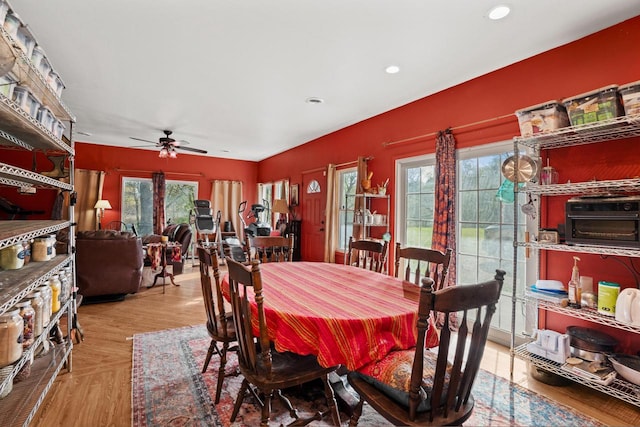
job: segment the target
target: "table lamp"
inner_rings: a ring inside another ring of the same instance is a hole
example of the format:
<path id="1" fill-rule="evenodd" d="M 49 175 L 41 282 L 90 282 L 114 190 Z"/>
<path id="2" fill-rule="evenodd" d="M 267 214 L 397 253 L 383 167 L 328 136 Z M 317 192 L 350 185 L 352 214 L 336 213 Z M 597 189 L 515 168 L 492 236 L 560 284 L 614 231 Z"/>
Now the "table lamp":
<path id="1" fill-rule="evenodd" d="M 286 199 L 275 199 L 273 205 L 272 212 L 279 214 L 277 224 L 277 228 L 281 224 L 288 224 L 288 218 L 289 208 Z M 284 219 L 281 218 L 284 213 Z"/>
<path id="2" fill-rule="evenodd" d="M 101 222 L 104 214 L 104 210 L 107 209 L 112 209 L 112 206 L 111 206 L 109 201 L 105 199 L 101 199 L 96 202 L 94 209 L 98 209 L 98 229 L 101 229 Z"/>

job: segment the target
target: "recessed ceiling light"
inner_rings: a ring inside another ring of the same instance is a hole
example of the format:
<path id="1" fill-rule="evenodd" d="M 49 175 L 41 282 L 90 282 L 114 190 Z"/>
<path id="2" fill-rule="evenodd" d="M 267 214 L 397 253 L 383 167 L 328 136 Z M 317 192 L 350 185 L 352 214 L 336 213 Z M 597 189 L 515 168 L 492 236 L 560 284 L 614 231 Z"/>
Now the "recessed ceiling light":
<path id="1" fill-rule="evenodd" d="M 306 99 L 306 103 L 315 104 L 320 104 L 324 102 L 325 101 L 321 98 L 317 97 L 310 97 Z"/>
<path id="2" fill-rule="evenodd" d="M 392 74 L 398 73 L 400 70 L 400 68 L 399 67 L 395 65 L 390 65 L 392 66 L 388 66 L 385 70 L 387 73 Z"/>
<path id="3" fill-rule="evenodd" d="M 499 20 L 505 18 L 510 12 L 510 7 L 505 5 L 500 5 L 493 7 L 488 13 L 488 18 L 492 20 Z"/>

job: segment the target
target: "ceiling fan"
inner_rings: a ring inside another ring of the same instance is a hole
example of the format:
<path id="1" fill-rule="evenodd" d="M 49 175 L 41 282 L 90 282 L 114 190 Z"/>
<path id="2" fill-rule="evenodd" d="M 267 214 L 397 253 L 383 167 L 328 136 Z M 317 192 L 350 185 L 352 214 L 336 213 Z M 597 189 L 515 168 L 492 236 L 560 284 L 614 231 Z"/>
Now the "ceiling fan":
<path id="1" fill-rule="evenodd" d="M 159 155 L 160 158 L 176 158 L 177 155 L 176 149 L 194 152 L 206 155 L 207 151 L 201 149 L 183 146 L 182 144 L 190 144 L 186 141 L 177 141 L 170 136 L 174 133 L 170 130 L 162 130 L 165 136 L 159 138 L 158 142 L 154 142 L 149 140 L 134 137 L 130 137 L 130 139 L 146 142 L 153 144 L 157 147 L 161 148 Z"/>

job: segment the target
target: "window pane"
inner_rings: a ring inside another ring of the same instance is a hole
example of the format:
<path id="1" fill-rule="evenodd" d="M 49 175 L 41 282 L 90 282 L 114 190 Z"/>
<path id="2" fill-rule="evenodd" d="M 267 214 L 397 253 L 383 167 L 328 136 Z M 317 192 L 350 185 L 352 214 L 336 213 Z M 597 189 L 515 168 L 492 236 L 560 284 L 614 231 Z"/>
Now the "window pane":
<path id="1" fill-rule="evenodd" d="M 486 156 L 478 158 L 478 187 L 481 189 L 491 189 L 498 188 L 502 181 L 503 177 L 501 173 L 501 156 L 497 154 L 495 155 Z"/>
<path id="2" fill-rule="evenodd" d="M 123 178 L 123 187 L 121 221 L 128 225 L 133 225 L 139 235 L 153 234 L 153 200 L 152 183 L 151 179 Z"/>
<path id="3" fill-rule="evenodd" d="M 353 211 L 355 204 L 355 197 L 347 197 L 347 195 L 354 195 L 356 192 L 357 171 L 354 169 L 346 169 L 338 172 L 340 210 L 338 215 L 339 219 L 339 248 L 343 250 L 347 247 L 349 238 L 353 233 Z"/>
<path id="4" fill-rule="evenodd" d="M 464 221 L 466 222 L 471 221 L 476 222 L 478 214 L 477 211 L 477 200 L 478 196 L 476 192 L 465 191 L 460 193 L 459 200 L 460 198 L 460 207 L 459 211 L 460 221 Z"/>
<path id="5" fill-rule="evenodd" d="M 419 192 L 420 188 L 420 168 L 409 168 L 406 172 L 406 187 L 408 193 L 415 193 Z"/>
<path id="6" fill-rule="evenodd" d="M 460 253 L 469 254 L 476 254 L 478 245 L 478 236 L 477 225 L 474 223 L 460 223 L 459 227 L 460 227 L 459 235 L 460 237 L 458 244 L 458 249 Z"/>
<path id="7" fill-rule="evenodd" d="M 497 187 L 486 190 L 482 190 L 477 192 L 479 200 L 478 207 L 479 207 L 478 220 L 484 222 L 496 222 L 500 220 L 501 202 L 496 197 Z M 513 211 L 513 205 L 510 204 L 509 206 Z"/>
<path id="8" fill-rule="evenodd" d="M 469 159 L 465 160 L 460 160 L 458 170 L 460 184 L 459 186 L 459 190 L 475 189 L 477 181 L 477 174 L 476 159 Z"/>
<path id="9" fill-rule="evenodd" d="M 167 220 L 167 224 L 189 223 L 189 215 L 194 206 L 194 202 L 197 192 L 197 183 L 188 182 L 172 181 L 167 180 L 166 184 L 165 201 L 165 216 Z"/>

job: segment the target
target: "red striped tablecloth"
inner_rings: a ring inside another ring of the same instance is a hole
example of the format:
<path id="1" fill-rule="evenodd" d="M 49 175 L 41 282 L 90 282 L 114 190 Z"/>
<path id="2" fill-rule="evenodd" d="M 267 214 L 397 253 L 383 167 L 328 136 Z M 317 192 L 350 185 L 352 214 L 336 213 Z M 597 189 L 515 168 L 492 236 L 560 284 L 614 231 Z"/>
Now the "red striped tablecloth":
<path id="1" fill-rule="evenodd" d="M 278 351 L 288 351 L 303 355 L 312 354 L 317 355 L 319 364 L 327 367 L 341 364 L 353 371 L 372 361 L 381 360 L 390 350 L 411 348 L 416 344 L 417 292 L 414 285 L 390 276 L 341 264 L 307 262 L 261 263 L 261 270 L 269 335 Z M 431 325 L 427 338 L 427 347 L 437 346 L 438 341 L 435 326 Z M 228 275 L 223 278 L 223 288 L 228 289 Z"/>

